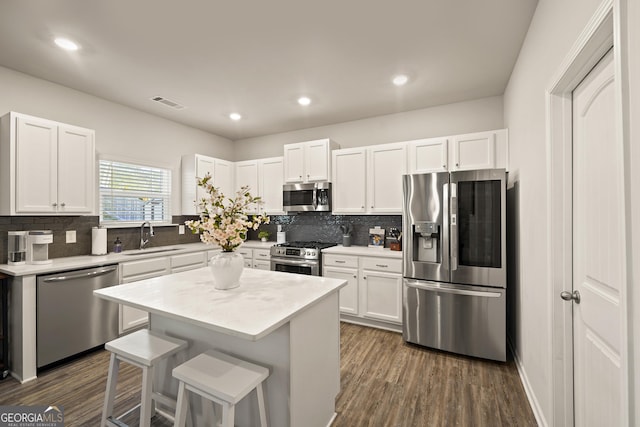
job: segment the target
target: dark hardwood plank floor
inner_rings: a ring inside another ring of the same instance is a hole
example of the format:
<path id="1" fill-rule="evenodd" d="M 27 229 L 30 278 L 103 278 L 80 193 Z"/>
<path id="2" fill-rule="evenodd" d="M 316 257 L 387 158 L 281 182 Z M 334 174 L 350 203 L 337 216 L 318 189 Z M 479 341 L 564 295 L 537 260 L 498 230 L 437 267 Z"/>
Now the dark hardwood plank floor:
<path id="1" fill-rule="evenodd" d="M 513 360 L 504 364 L 463 357 L 405 344 L 400 334 L 350 324 L 341 323 L 341 391 L 336 400 L 337 416 L 333 427 L 382 426 L 415 427 L 424 426 L 535 426 L 536 422 L 528 402 Z M 11 377 L 0 382 L 0 405 L 59 405 L 64 407 L 65 426 L 99 426 L 108 367 L 109 352 L 98 351 L 41 373 L 37 380 L 21 385 Z M 139 369 L 122 363 L 116 402 L 116 413 L 121 413 L 139 402 L 141 374 Z M 155 416 L 152 423 L 152 427 L 167 427 L 173 424 L 162 416 Z M 137 426 L 137 411 L 122 421 Z"/>

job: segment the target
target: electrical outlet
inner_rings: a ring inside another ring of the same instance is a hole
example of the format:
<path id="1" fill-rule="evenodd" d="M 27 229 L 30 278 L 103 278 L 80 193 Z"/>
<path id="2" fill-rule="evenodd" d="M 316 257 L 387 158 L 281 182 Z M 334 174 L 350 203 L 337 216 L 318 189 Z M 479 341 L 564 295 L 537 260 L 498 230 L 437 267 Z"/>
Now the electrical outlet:
<path id="1" fill-rule="evenodd" d="M 179 225 L 178 232 L 179 230 L 179 235 L 184 235 L 185 233 L 185 226 L 183 225 Z"/>
<path id="2" fill-rule="evenodd" d="M 70 230 L 66 231 L 66 242 L 67 244 L 72 243 L 76 243 L 76 231 L 74 230 Z"/>

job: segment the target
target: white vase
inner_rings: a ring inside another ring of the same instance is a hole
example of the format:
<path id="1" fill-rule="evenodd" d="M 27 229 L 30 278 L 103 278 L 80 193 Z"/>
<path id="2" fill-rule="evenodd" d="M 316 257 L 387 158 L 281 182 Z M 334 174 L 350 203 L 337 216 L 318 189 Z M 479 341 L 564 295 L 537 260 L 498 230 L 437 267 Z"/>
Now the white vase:
<path id="1" fill-rule="evenodd" d="M 239 280 L 243 270 L 244 264 L 244 259 L 241 254 L 234 252 L 222 252 L 212 257 L 209 265 L 213 276 L 214 284 L 215 288 L 222 290 L 232 289 L 239 286 Z"/>

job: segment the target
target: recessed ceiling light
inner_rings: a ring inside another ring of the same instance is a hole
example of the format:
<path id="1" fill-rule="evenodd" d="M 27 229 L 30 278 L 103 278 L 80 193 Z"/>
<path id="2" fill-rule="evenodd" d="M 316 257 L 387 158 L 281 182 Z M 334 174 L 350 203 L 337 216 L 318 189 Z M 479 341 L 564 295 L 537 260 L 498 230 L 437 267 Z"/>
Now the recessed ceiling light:
<path id="1" fill-rule="evenodd" d="M 303 96 L 299 98 L 298 98 L 297 102 L 301 105 L 303 106 L 307 106 L 310 105 L 311 101 L 311 100 L 309 97 Z"/>
<path id="2" fill-rule="evenodd" d="M 75 51 L 79 49 L 79 46 L 74 42 L 68 39 L 64 38 L 56 38 L 54 41 L 57 46 L 63 49 L 71 51 Z"/>
<path id="3" fill-rule="evenodd" d="M 235 121 L 237 121 L 241 119 L 243 117 L 238 113 L 234 112 L 229 115 L 229 118 Z"/>
<path id="4" fill-rule="evenodd" d="M 408 82 L 408 76 L 404 75 L 400 74 L 402 75 L 397 75 L 393 77 L 392 81 L 394 85 L 398 86 L 402 86 Z"/>

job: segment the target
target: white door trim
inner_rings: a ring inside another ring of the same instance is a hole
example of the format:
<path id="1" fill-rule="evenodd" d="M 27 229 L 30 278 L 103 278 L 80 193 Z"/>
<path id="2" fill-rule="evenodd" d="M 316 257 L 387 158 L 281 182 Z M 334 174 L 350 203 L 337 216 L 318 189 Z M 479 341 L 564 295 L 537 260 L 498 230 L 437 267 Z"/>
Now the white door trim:
<path id="1" fill-rule="evenodd" d="M 623 144 L 623 112 L 629 110 L 623 101 L 623 90 L 625 86 L 622 73 L 621 54 L 620 3 L 626 0 L 605 0 L 598 8 L 568 54 L 548 87 L 546 95 L 547 203 L 547 213 L 551 223 L 547 230 L 548 254 L 548 282 L 551 288 L 548 296 L 553 318 L 550 327 L 552 357 L 550 361 L 552 384 L 553 425 L 574 426 L 573 390 L 572 304 L 565 303 L 559 297 L 560 291 L 572 289 L 572 107 L 571 99 L 573 90 L 607 51 L 614 45 L 614 58 L 616 89 L 616 115 L 619 119 L 616 143 Z M 628 388 L 628 332 L 623 321 L 621 356 L 622 364 L 623 389 L 621 393 L 623 426 L 629 424 Z M 625 271 L 625 286 L 621 291 L 622 317 L 628 319 L 627 300 L 629 282 Z M 627 266 L 632 261 L 627 258 Z"/>

